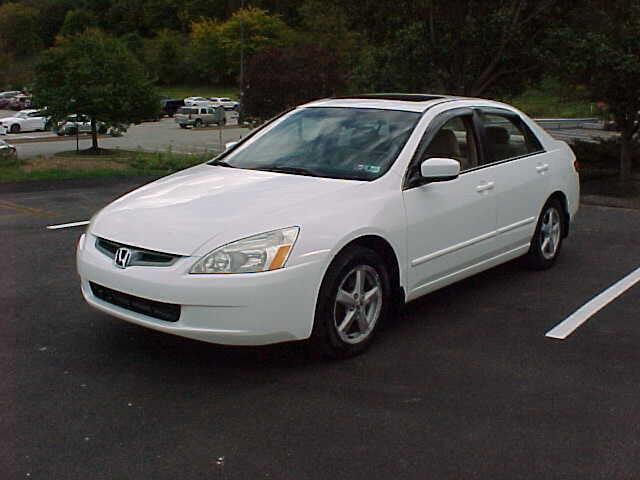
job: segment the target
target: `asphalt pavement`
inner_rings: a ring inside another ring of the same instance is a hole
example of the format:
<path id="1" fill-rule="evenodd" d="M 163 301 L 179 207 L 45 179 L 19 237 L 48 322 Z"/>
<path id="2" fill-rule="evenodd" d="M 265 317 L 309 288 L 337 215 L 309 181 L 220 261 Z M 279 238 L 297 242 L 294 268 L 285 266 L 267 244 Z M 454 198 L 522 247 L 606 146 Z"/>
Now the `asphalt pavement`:
<path id="1" fill-rule="evenodd" d="M 249 129 L 238 126 L 230 126 L 220 129 L 214 126 L 207 128 L 193 128 L 183 129 L 178 126 L 172 118 L 164 118 L 157 122 L 145 122 L 138 125 L 132 125 L 122 137 L 113 137 L 105 136 L 100 138 L 99 143 L 102 148 L 151 151 L 172 151 L 180 153 L 201 153 L 210 152 L 214 154 L 223 150 L 225 143 L 237 140 L 248 133 Z M 75 136 L 61 138 L 50 132 L 25 132 L 18 134 L 10 134 L 0 137 L 16 146 L 19 158 L 26 159 L 41 156 L 49 156 L 59 152 L 75 150 L 76 146 L 76 140 Z M 83 149 L 91 148 L 91 140 L 89 136 L 81 135 L 78 148 Z M 28 143 L 20 143 L 26 139 Z"/>
<path id="2" fill-rule="evenodd" d="M 331 479 L 640 479 L 640 283 L 630 289 L 562 341 L 545 337 L 545 333 L 594 296 L 640 266 L 640 211 L 583 205 L 555 268 L 544 272 L 527 271 L 516 260 L 410 303 L 403 314 L 386 325 L 370 350 L 355 359 L 331 362 L 307 356 L 301 344 L 246 349 L 223 347 L 162 334 L 114 319 L 89 308 L 81 298 L 73 254 L 81 229 L 45 230 L 46 225 L 84 220 L 109 201 L 146 179 L 70 181 L 0 186 L 0 239 L 2 247 L 0 366 L 0 479 L 67 479 Z"/>

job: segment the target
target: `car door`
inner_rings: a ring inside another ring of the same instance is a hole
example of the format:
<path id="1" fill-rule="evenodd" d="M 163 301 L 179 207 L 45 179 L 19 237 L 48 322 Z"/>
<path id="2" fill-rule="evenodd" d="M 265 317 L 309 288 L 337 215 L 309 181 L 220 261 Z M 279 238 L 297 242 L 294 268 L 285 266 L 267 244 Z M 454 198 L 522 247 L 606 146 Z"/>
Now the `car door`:
<path id="1" fill-rule="evenodd" d="M 549 193 L 550 183 L 549 171 L 551 163 L 540 142 L 517 114 L 508 110 L 492 108 L 478 109 L 479 130 L 483 138 L 484 152 L 484 161 L 491 171 L 495 182 L 495 196 L 497 200 L 497 221 L 496 246 L 499 251 L 509 251 L 527 244 L 533 236 L 538 216 Z"/>
<path id="2" fill-rule="evenodd" d="M 495 249 L 493 241 L 496 224 L 496 200 L 494 190 L 494 179 L 487 170 L 477 168 L 481 160 L 482 152 L 471 109 L 463 108 L 448 111 L 436 117 L 428 128 L 414 156 L 406 176 L 403 194 L 407 220 L 408 282 L 410 299 L 431 291 L 455 280 L 471 267 L 490 257 Z M 422 160 L 436 157 L 453 158 L 461 163 L 461 172 L 458 178 L 449 181 L 424 183 L 419 173 Z"/>
<path id="3" fill-rule="evenodd" d="M 44 118 L 41 112 L 37 111 L 29 114 L 29 130 L 44 130 Z"/>

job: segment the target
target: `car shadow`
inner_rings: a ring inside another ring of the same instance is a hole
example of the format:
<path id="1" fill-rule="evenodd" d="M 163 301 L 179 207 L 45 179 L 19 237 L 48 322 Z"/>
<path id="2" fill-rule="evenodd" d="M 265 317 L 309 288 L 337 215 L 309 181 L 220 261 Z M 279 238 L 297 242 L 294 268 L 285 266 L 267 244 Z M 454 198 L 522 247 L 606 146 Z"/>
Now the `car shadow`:
<path id="1" fill-rule="evenodd" d="M 442 336 L 444 331 L 454 334 L 468 335 L 468 319 L 473 318 L 476 322 L 478 315 L 487 315 L 489 319 L 498 302 L 511 301 L 498 298 L 509 289 L 527 289 L 541 272 L 527 270 L 519 258 L 446 287 L 407 304 L 399 313 L 381 326 L 379 334 L 367 353 L 351 359 L 332 361 L 311 352 L 306 342 L 295 342 L 255 347 L 240 347 L 211 344 L 154 331 L 105 316 L 101 319 L 107 323 L 98 348 L 110 356 L 117 356 L 145 370 L 151 377 L 161 370 L 164 376 L 183 380 L 191 376 L 215 375 L 216 381 L 231 380 L 241 374 L 246 381 L 252 378 L 257 380 L 268 371 L 278 371 L 280 376 L 297 372 L 317 369 L 321 371 L 336 370 L 350 364 L 356 365 L 366 359 L 375 361 L 400 349 L 428 344 L 433 336 Z M 508 322 L 507 318 L 493 320 Z"/>

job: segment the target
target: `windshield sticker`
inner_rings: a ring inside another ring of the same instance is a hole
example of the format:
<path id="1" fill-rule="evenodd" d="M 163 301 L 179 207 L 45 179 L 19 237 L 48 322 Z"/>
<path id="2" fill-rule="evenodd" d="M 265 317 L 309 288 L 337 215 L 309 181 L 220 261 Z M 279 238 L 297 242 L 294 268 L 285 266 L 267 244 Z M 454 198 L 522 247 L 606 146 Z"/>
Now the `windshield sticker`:
<path id="1" fill-rule="evenodd" d="M 364 171 L 370 173 L 379 173 L 381 169 L 381 167 L 380 166 L 372 165 L 361 164 L 357 164 L 355 170 L 358 171 Z"/>

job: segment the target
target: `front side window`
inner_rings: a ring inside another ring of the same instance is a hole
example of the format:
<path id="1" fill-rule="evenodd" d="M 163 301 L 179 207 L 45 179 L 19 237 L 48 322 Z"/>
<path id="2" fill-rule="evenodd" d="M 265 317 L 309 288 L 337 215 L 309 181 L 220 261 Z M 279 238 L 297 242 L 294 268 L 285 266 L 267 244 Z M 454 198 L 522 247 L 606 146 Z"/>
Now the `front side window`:
<path id="1" fill-rule="evenodd" d="M 487 156 L 486 163 L 492 163 L 531 154 L 542 150 L 540 143 L 519 118 L 495 113 L 481 112 L 479 116 L 484 127 L 487 151 Z"/>
<path id="2" fill-rule="evenodd" d="M 461 172 L 478 166 L 478 151 L 473 128 L 472 115 L 461 115 L 448 120 L 436 133 L 425 151 L 421 160 L 425 160 L 429 158 L 448 158 L 457 160 L 460 164 L 460 168 Z"/>
<path id="3" fill-rule="evenodd" d="M 389 169 L 402 149 L 420 117 L 420 113 L 390 110 L 334 107 L 310 107 L 296 110 L 279 121 L 261 136 L 216 160 L 212 164 L 219 162 L 230 167 L 345 179 L 372 180 L 381 176 Z"/>

